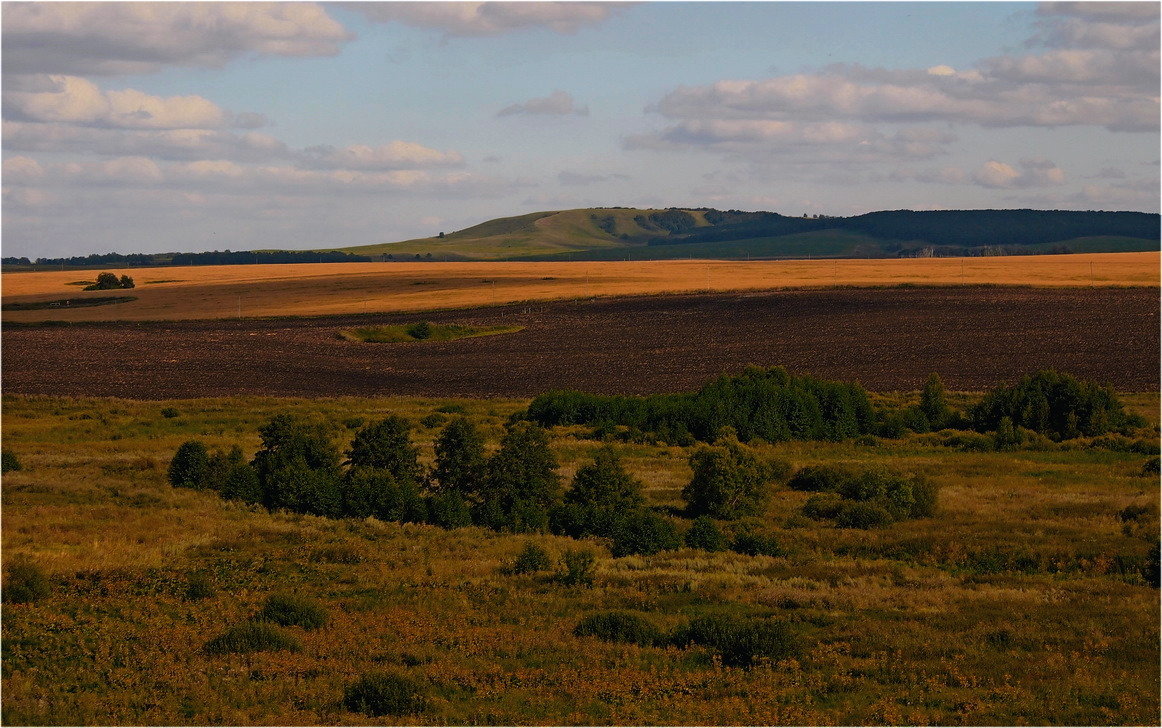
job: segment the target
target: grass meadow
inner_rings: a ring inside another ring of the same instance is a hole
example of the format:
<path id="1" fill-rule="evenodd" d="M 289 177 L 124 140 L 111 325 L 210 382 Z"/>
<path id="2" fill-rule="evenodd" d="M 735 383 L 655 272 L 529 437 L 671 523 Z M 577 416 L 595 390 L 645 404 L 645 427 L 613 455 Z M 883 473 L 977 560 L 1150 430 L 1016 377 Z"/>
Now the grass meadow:
<path id="1" fill-rule="evenodd" d="M 492 305 L 521 301 L 702 291 L 722 291 L 841 286 L 934 285 L 1158 286 L 1160 253 L 1144 252 L 1010 257 L 759 261 L 752 262 L 699 260 L 568 262 L 450 262 L 352 263 L 170 267 L 116 270 L 131 273 L 137 282 L 132 301 L 106 306 L 4 311 L 4 322 L 212 319 L 264 316 L 293 316 L 412 311 Z M 74 284 L 82 273 L 66 271 L 4 273 L 2 277 L 4 304 L 23 304 L 85 297 Z"/>
<path id="2" fill-rule="evenodd" d="M 566 586 L 544 573 L 514 574 L 506 568 L 530 541 L 558 558 L 578 543 L 566 538 L 272 513 L 221 500 L 211 492 L 173 489 L 166 480 L 167 463 L 183 440 L 199 438 L 212 448 L 240 444 L 249 458 L 259 445 L 257 429 L 276 413 L 308 414 L 326 420 L 345 442 L 360 424 L 394 413 L 409 417 L 427 463 L 444 409 L 457 405 L 480 426 L 494 448 L 508 416 L 528 403 L 514 400 L 229 398 L 152 402 L 6 395 L 3 400 L 4 447 L 17 455 L 24 469 L 4 475 L 3 561 L 29 561 L 49 573 L 51 594 L 32 604 L 5 604 L 3 616 L 3 723 L 26 724 L 308 725 L 313 724 L 765 724 L 1137 725 L 1159 722 L 1159 592 L 1130 567 L 1146 558 L 1146 535 L 1157 532 L 1158 478 L 1140 475 L 1147 456 L 1097 447 L 1009 452 L 964 452 L 941 445 L 937 436 L 765 445 L 762 450 L 800 465 L 829 462 L 882 464 L 930 477 L 942 487 L 938 515 L 869 531 L 840 529 L 798 515 L 807 494 L 780 489 L 755 527 L 776 537 L 786 556 L 748 556 L 688 549 L 614 559 L 599 539 L 585 544 L 599 554 L 593 586 Z M 724 614 L 770 617 L 786 622 L 803 647 L 798 657 L 747 669 L 726 667 L 704 650 L 608 643 L 572 634 L 580 618 L 609 608 L 634 612 L 666 630 L 695 615 Z M 286 629 L 302 642 L 301 651 L 209 656 L 202 645 L 253 615 L 271 594 L 288 592 L 321 602 L 331 617 L 320 630 Z M 415 716 L 372 718 L 343 709 L 344 688 L 376 669 L 404 673 L 425 687 L 427 710 Z M 615 444 L 655 506 L 676 506 L 689 473 L 686 449 L 662 444 Z M 600 446 L 583 428 L 556 428 L 552 444 L 566 479 Z M 1159 395 L 1142 393 L 1126 400 L 1157 427 Z M 1123 524 L 1117 513 L 1131 504 L 1154 508 L 1146 521 Z M 196 600 L 188 596 L 192 579 L 209 586 Z"/>

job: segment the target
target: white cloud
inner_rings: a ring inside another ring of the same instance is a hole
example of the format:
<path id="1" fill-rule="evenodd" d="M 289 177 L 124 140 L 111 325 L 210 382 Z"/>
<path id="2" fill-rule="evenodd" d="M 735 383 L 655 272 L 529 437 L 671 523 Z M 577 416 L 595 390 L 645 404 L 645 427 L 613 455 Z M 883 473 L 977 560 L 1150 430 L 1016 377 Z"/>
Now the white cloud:
<path id="1" fill-rule="evenodd" d="M 351 36 L 316 3 L 232 2 L 8 2 L 4 4 L 3 41 L 3 69 L 5 73 L 111 74 L 152 73 L 167 65 L 218 67 L 247 53 L 288 56 L 333 56 Z"/>
<path id="2" fill-rule="evenodd" d="M 571 95 L 557 89 L 547 97 L 531 99 L 525 102 L 512 105 L 505 108 L 498 112 L 497 116 L 501 117 L 513 115 L 574 115 L 583 116 L 588 115 L 588 108 L 584 106 L 578 106 Z"/>
<path id="3" fill-rule="evenodd" d="M 7 90 L 4 95 L 4 113 L 6 118 L 26 121 L 51 123 L 55 122 L 94 127 L 130 129 L 210 129 L 241 125 L 254 126 L 260 118 L 253 115 L 236 117 L 202 96 L 158 97 L 132 89 L 104 91 L 88 80 L 74 76 L 55 75 L 48 77 L 54 87 L 49 90 Z"/>
<path id="4" fill-rule="evenodd" d="M 797 125 L 825 123 L 866 124 L 938 122 L 993 127 L 1097 126 L 1114 131 L 1157 132 L 1159 117 L 1159 6 L 1155 3 L 1052 4 L 1042 8 L 1041 32 L 1029 44 L 1043 46 L 1040 52 L 985 58 L 974 67 L 963 71 L 943 64 L 921 69 L 887 69 L 838 64 L 820 70 L 756 80 L 723 80 L 706 85 L 677 87 L 648 109 L 678 123 L 655 137 L 692 147 L 718 147 L 733 128 L 737 144 L 745 134 L 753 144 L 803 143 L 791 130 Z"/>
<path id="5" fill-rule="evenodd" d="M 309 167 L 361 170 L 391 170 L 462 166 L 464 162 L 463 156 L 457 151 L 440 151 L 414 143 L 397 140 L 382 146 L 353 145 L 342 149 L 326 146 L 307 148 L 301 156 L 304 164 Z"/>
<path id="6" fill-rule="evenodd" d="M 83 127 L 60 123 L 36 123 L 4 121 L 2 133 L 3 147 L 8 150 L 31 152 L 61 152 L 110 156 L 146 156 L 166 160 L 218 159 L 227 158 L 242 161 L 265 161 L 290 156 L 287 146 L 277 138 L 258 132 L 237 133 L 225 130 L 189 129 L 157 130 L 135 130 Z"/>
<path id="7" fill-rule="evenodd" d="M 1017 189 L 1054 186 L 1064 184 L 1066 180 L 1066 174 L 1051 161 L 1039 158 L 1021 160 L 1017 167 L 991 159 L 972 175 L 972 180 L 978 185 L 989 188 Z"/>
<path id="8" fill-rule="evenodd" d="M 3 160 L 2 174 L 6 182 L 10 183 L 15 182 L 23 183 L 34 182 L 44 176 L 44 168 L 35 160 L 21 155 Z"/>
<path id="9" fill-rule="evenodd" d="M 558 33 L 569 34 L 577 32 L 581 27 L 600 23 L 626 5 L 619 3 L 591 2 L 351 2 L 343 5 L 362 13 L 371 20 L 381 22 L 398 22 L 414 26 L 436 29 L 453 36 L 481 36 L 494 35 L 536 28 L 545 28 Z"/>

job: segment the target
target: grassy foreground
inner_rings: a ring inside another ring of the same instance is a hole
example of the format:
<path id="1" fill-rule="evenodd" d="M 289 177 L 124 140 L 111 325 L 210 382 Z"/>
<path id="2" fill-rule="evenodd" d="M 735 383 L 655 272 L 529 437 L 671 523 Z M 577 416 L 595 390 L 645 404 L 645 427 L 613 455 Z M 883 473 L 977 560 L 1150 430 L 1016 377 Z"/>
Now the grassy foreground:
<path id="1" fill-rule="evenodd" d="M 249 456 L 258 446 L 257 428 L 276 413 L 313 413 L 332 422 L 337 436 L 390 412 L 426 422 L 413 433 L 430 462 L 441 406 L 460 405 L 496 445 L 505 419 L 525 402 L 416 399 L 305 400 L 246 398 L 162 402 L 6 396 L 3 401 L 3 445 L 17 454 L 24 468 L 4 475 L 3 561 L 27 558 L 50 574 L 52 595 L 32 604 L 4 605 L 3 722 L 17 724 L 797 724 L 1156 724 L 1159 719 L 1159 592 L 1118 566 L 1145 557 L 1145 541 L 1116 517 L 1128 505 L 1159 506 L 1158 478 L 1139 475 L 1146 455 L 1100 449 L 982 453 L 943 448 L 933 436 L 837 443 L 788 443 L 763 448 L 798 465 L 837 461 L 886 464 L 930 477 L 942 486 L 940 514 L 871 531 L 837 529 L 797 515 L 808 494 L 779 490 L 759 527 L 776 537 L 788 556 L 773 557 L 682 550 L 613 560 L 598 540 L 587 544 L 600 554 L 594 586 L 564 586 L 543 574 L 513 575 L 503 569 L 531 541 L 558 557 L 577 544 L 569 539 L 268 513 L 221 501 L 213 494 L 170 488 L 165 465 L 180 443 L 195 436 L 215 448 L 239 443 Z M 799 658 L 746 670 L 723 667 L 701 650 L 611 644 L 572 634 L 580 618 L 609 608 L 636 612 L 666 630 L 694 615 L 719 614 L 770 616 L 787 622 L 805 647 Z M 208 656 L 202 645 L 256 612 L 270 595 L 283 591 L 317 599 L 331 615 L 321 630 L 291 630 L 303 651 Z M 428 710 L 416 716 L 372 719 L 342 708 L 344 689 L 366 672 L 386 669 L 408 674 L 429 691 Z M 655 505 L 675 505 L 689 475 L 683 447 L 621 443 L 617 447 Z M 553 445 L 567 479 L 599 445 L 579 428 L 558 428 Z M 1158 394 L 1127 396 L 1130 407 L 1157 422 Z M 205 576 L 214 595 L 194 601 L 185 597 L 193 576 Z"/>

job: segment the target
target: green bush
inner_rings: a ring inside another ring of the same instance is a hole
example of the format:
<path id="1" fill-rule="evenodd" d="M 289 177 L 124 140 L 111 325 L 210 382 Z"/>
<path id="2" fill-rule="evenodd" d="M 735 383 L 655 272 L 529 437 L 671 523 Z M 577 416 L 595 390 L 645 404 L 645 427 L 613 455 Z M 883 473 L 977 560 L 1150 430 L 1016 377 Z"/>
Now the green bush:
<path id="1" fill-rule="evenodd" d="M 936 373 L 932 373 L 929 377 L 922 392 L 919 410 L 924 416 L 931 430 L 935 431 L 945 428 L 952 418 L 953 414 L 946 400 L 944 386 L 940 378 Z"/>
<path id="2" fill-rule="evenodd" d="M 841 492 L 850 487 L 850 484 L 858 478 L 858 474 L 848 467 L 835 465 L 816 465 L 803 467 L 794 474 L 787 483 L 788 487 L 796 491 L 815 492 Z"/>
<path id="3" fill-rule="evenodd" d="M 383 521 L 423 523 L 430 521 L 429 503 L 425 500 L 417 483 L 409 479 L 400 480 L 384 469 L 352 467 L 342 482 L 341 503 L 342 513 L 348 517 L 363 518 L 371 516 Z M 448 506 L 449 502 L 441 501 L 441 506 Z M 444 513 L 450 519 L 454 514 Z"/>
<path id="4" fill-rule="evenodd" d="M 546 549 L 532 542 L 527 542 L 511 566 L 511 572 L 515 574 L 523 574 L 547 571 L 552 568 L 552 563 Z"/>
<path id="5" fill-rule="evenodd" d="M 343 704 L 347 710 L 373 717 L 414 715 L 426 711 L 428 701 L 423 688 L 419 683 L 406 675 L 396 673 L 376 672 L 366 674 L 345 689 Z"/>
<path id="6" fill-rule="evenodd" d="M 842 528 L 870 529 L 890 524 L 893 520 L 891 513 L 884 507 L 875 503 L 865 502 L 855 502 L 847 501 L 841 505 L 836 515 L 836 525 Z"/>
<path id="7" fill-rule="evenodd" d="M 727 545 L 726 537 L 711 518 L 707 516 L 698 516 L 684 536 L 684 542 L 687 547 L 713 552 L 725 551 Z"/>
<path id="8" fill-rule="evenodd" d="M 472 525 L 472 519 L 469 505 L 461 493 L 455 491 L 435 493 L 427 499 L 427 519 L 429 523 L 446 529 L 453 529 L 466 527 Z"/>
<path id="9" fill-rule="evenodd" d="M 408 335 L 417 340 L 426 340 L 432 336 L 432 325 L 425 321 L 409 325 L 406 330 Z"/>
<path id="10" fill-rule="evenodd" d="M 18 559 L 9 563 L 6 568 L 2 592 L 4 602 L 15 604 L 33 603 L 47 597 L 51 592 L 50 582 L 46 574 L 34 564 L 26 560 Z"/>
<path id="11" fill-rule="evenodd" d="M 176 408 L 170 407 L 164 407 L 160 412 L 163 418 L 171 419 L 176 418 L 180 416 L 180 412 Z"/>
<path id="12" fill-rule="evenodd" d="M 206 487 L 209 473 L 209 455 L 204 444 L 199 441 L 190 440 L 184 443 L 178 448 L 168 468 L 168 480 L 174 487 L 185 487 L 198 489 Z"/>
<path id="13" fill-rule="evenodd" d="M 426 428 L 434 428 L 444 424 L 447 420 L 446 416 L 438 412 L 434 412 L 427 415 L 420 420 L 421 425 Z"/>
<path id="14" fill-rule="evenodd" d="M 13 471 L 19 471 L 23 469 L 22 465 L 17 456 L 12 450 L 5 448 L 0 453 L 0 473 L 7 473 Z"/>
<path id="15" fill-rule="evenodd" d="M 339 516 L 342 511 L 340 456 L 325 427 L 320 423 L 306 421 L 290 415 L 278 415 L 259 430 L 263 445 L 256 454 L 252 463 L 263 489 L 263 504 L 272 510 L 282 508 L 296 512 L 328 516 Z"/>
<path id="16" fill-rule="evenodd" d="M 711 648 L 719 655 L 724 665 L 732 667 L 748 667 L 763 659 L 775 662 L 801 654 L 798 642 L 784 623 L 768 620 L 739 618 L 723 615 L 711 615 L 696 618 L 685 625 L 677 629 L 671 639 L 679 648 L 692 644 Z"/>
<path id="17" fill-rule="evenodd" d="M 621 611 L 612 611 L 589 615 L 579 622 L 573 631 L 576 636 L 592 636 L 607 642 L 635 644 L 641 646 L 652 646 L 662 643 L 664 639 L 662 634 L 652 623 L 638 615 Z"/>
<path id="18" fill-rule="evenodd" d="M 814 520 L 828 520 L 836 518 L 844 502 L 843 498 L 837 493 L 826 492 L 813 495 L 806 501 L 802 509 L 803 515 Z"/>
<path id="19" fill-rule="evenodd" d="M 773 537 L 761 534 L 745 532 L 736 535 L 731 541 L 730 550 L 737 553 L 752 556 L 762 555 L 769 556 L 784 556 L 785 552 Z"/>
<path id="20" fill-rule="evenodd" d="M 288 651 L 297 652 L 302 649 L 301 643 L 294 637 L 287 634 L 270 623 L 263 621 L 249 621 L 230 628 L 223 634 L 208 641 L 202 648 L 206 654 L 213 655 L 236 654 L 269 651 Z"/>
<path id="21" fill-rule="evenodd" d="M 573 586 L 587 586 L 593 583 L 595 570 L 596 556 L 593 551 L 586 549 L 567 549 L 564 553 L 562 559 L 562 569 L 557 576 L 558 581 L 563 584 Z"/>
<path id="22" fill-rule="evenodd" d="M 611 552 L 615 558 L 630 555 L 652 555 L 661 551 L 677 549 L 681 546 L 682 540 L 675 525 L 669 520 L 642 507 L 623 514 L 617 520 L 611 535 L 612 539 Z"/>
<path id="23" fill-rule="evenodd" d="M 682 492 L 688 514 L 693 517 L 704 515 L 728 520 L 760 513 L 769 496 L 771 471 L 752 451 L 733 438 L 720 438 L 713 447 L 703 446 L 690 455 L 689 463 L 694 475 Z"/>
<path id="24" fill-rule="evenodd" d="M 256 616 L 260 620 L 272 622 L 281 626 L 298 626 L 308 630 L 318 629 L 324 626 L 328 619 L 326 609 L 313 600 L 301 596 L 286 594 L 277 594 L 270 596 Z"/>

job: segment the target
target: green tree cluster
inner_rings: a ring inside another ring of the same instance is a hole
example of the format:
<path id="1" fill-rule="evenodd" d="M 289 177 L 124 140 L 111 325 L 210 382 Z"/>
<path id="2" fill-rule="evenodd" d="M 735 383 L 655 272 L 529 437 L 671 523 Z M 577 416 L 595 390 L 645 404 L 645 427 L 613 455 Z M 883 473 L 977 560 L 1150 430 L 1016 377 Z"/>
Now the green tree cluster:
<path id="1" fill-rule="evenodd" d="M 1056 441 L 1076 438 L 1097 436 L 1113 431 L 1127 431 L 1145 424 L 1141 417 L 1127 413 L 1112 389 L 1048 369 L 1025 377 L 1013 387 L 999 387 L 988 394 L 970 410 L 969 416 L 975 429 L 981 432 L 998 431 L 1002 428 L 1024 428 L 1047 436 Z"/>

